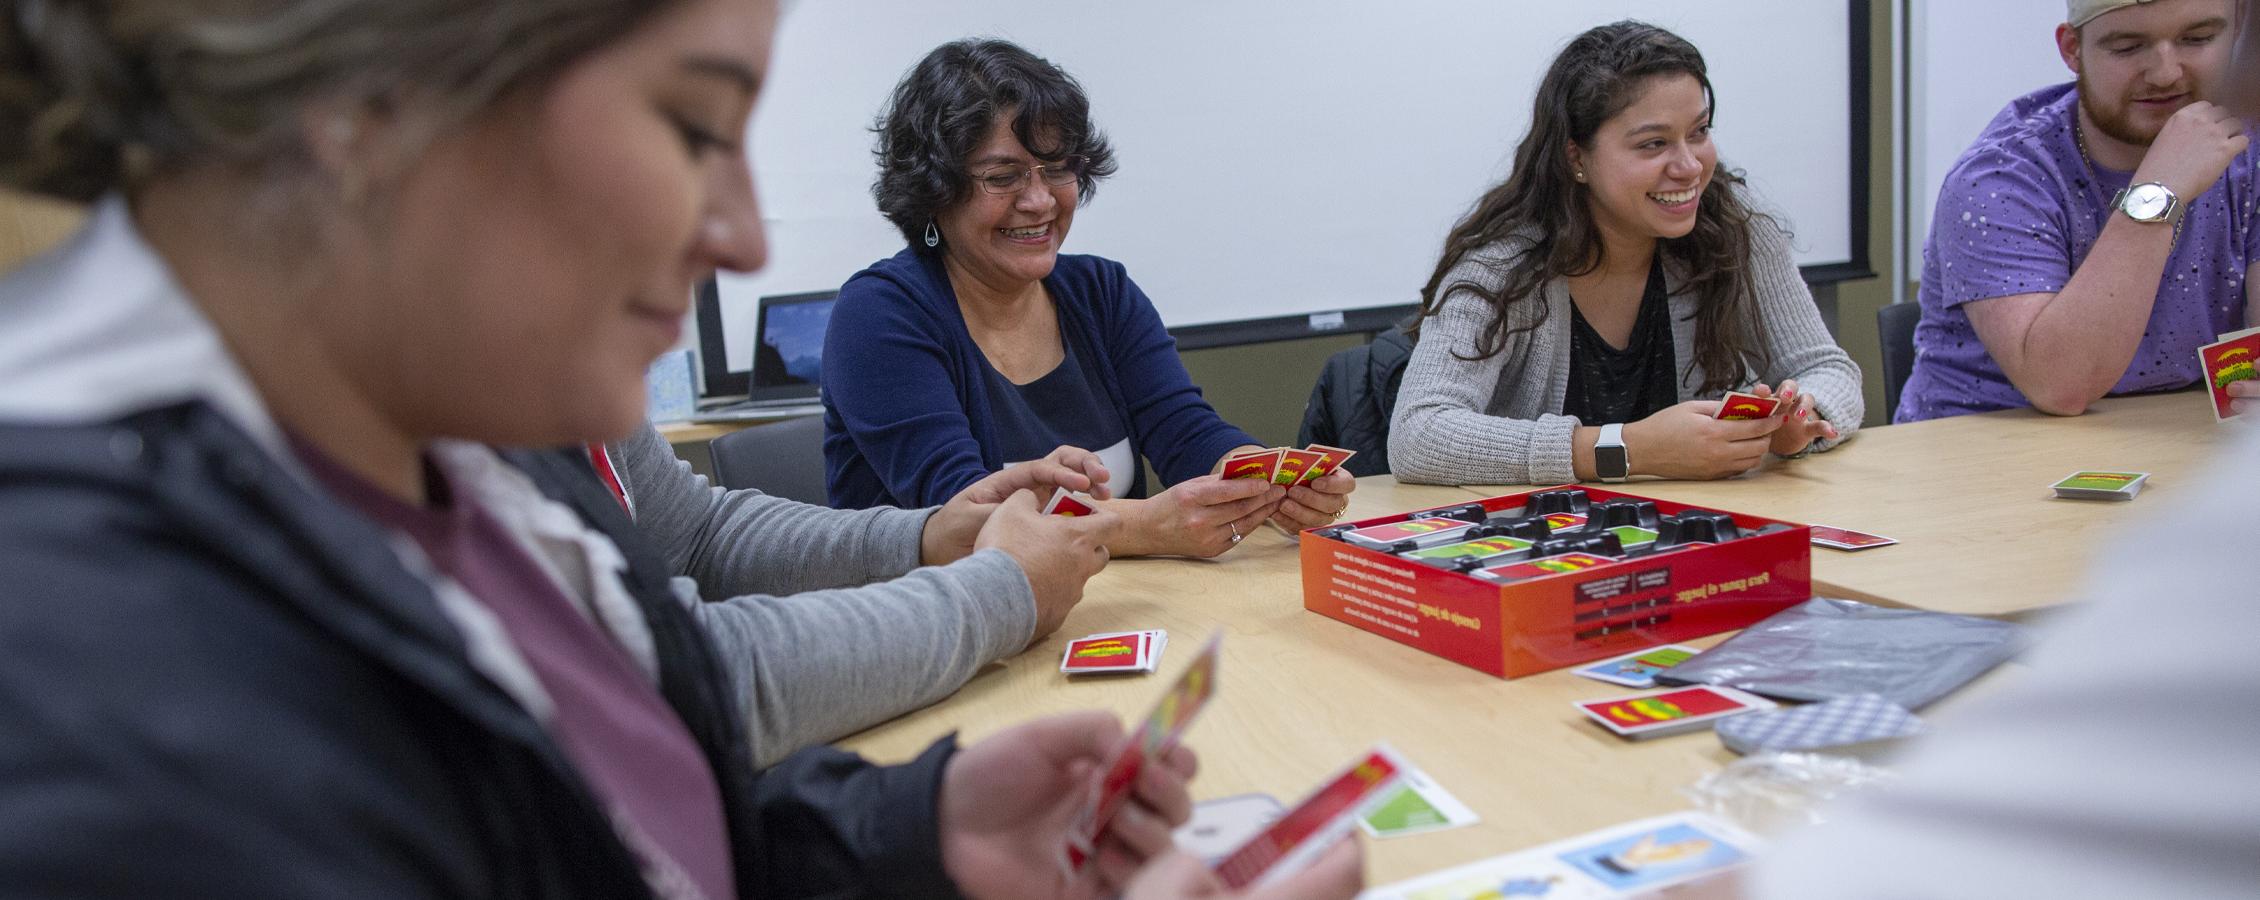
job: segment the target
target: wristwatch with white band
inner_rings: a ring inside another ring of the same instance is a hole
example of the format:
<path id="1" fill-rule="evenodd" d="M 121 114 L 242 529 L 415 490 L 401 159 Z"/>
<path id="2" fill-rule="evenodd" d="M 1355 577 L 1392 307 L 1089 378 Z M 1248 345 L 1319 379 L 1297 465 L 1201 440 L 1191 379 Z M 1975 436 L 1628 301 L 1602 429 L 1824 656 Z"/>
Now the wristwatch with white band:
<path id="1" fill-rule="evenodd" d="M 2182 207 L 2181 202 L 2176 194 L 2164 184 L 2155 181 L 2132 185 L 2119 191 L 2112 200 L 2111 206 L 2139 223 L 2160 223 L 2175 220 Z"/>
<path id="2" fill-rule="evenodd" d="M 1612 483 L 1625 482 L 1629 475 L 1629 455 L 1622 437 L 1623 424 L 1606 424 L 1601 426 L 1593 451 L 1596 473 L 1602 481 Z"/>

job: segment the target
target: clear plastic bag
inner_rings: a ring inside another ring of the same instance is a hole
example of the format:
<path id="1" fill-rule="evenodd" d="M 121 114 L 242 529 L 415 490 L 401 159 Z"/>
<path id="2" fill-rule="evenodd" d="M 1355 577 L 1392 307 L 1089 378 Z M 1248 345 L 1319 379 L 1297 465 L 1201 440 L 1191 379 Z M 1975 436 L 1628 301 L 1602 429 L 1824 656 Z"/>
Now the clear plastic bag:
<path id="1" fill-rule="evenodd" d="M 1698 808 L 1762 835 L 1774 835 L 1791 828 L 1822 822 L 1824 806 L 1834 799 L 1896 776 L 1890 771 L 1852 757 L 1809 753 L 1769 753 L 1742 757 L 1682 790 Z"/>

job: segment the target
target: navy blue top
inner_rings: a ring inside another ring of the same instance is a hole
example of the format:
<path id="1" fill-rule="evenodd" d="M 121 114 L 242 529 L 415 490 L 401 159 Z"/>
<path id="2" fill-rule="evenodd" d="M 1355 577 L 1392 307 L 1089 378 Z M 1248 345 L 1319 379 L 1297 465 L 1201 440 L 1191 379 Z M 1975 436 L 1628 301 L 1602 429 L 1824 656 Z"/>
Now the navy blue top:
<path id="1" fill-rule="evenodd" d="M 984 390 L 995 420 L 1001 456 L 1010 461 L 1039 459 L 1064 444 L 1098 451 L 1123 441 L 1128 436 L 1121 417 L 1111 405 L 1091 401 L 1100 394 L 1094 385 L 1102 378 L 1062 335 L 1065 357 L 1056 368 L 1026 385 L 1016 384 L 990 366 L 983 369 Z"/>
<path id="2" fill-rule="evenodd" d="M 973 482 L 1011 462 L 1049 453 L 1022 454 L 990 392 L 989 378 L 1001 379 L 968 332 L 941 260 L 905 250 L 852 276 L 840 289 L 824 351 L 825 452 L 829 500 L 836 508 L 939 505 Z M 1153 305 L 1116 262 L 1093 256 L 1062 254 L 1044 284 L 1053 300 L 1068 360 L 1087 383 L 1088 406 L 1109 409 L 1127 431 L 1133 453 L 1147 460 L 1167 485 L 1206 474 L 1227 450 L 1260 442 L 1221 419 L 1192 383 Z M 1127 495 L 1144 496 L 1142 473 Z M 1115 442 L 1084 447 L 1096 451 Z"/>

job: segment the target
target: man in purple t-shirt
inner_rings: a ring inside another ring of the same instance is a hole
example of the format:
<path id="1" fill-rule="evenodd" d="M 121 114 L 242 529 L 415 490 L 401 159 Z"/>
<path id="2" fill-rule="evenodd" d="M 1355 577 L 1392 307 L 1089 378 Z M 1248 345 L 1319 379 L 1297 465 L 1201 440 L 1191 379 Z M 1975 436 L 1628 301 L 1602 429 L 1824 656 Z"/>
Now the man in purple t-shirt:
<path id="1" fill-rule="evenodd" d="M 2224 333 L 2257 325 L 2254 283 L 2260 279 L 2260 156 L 2240 119 L 2207 99 L 2226 89 L 2237 10 L 2229 0 L 2068 0 L 2068 21 L 2057 29 L 2058 49 L 2078 80 L 2020 97 L 1999 114 L 1948 172 L 1925 248 L 1916 362 L 1894 420 L 1909 421 L 2023 406 L 2073 416 L 2104 395 L 2183 388 L 2202 379 L 2196 349 Z M 2246 411 L 2260 412 L 2260 381 L 2232 387 Z"/>

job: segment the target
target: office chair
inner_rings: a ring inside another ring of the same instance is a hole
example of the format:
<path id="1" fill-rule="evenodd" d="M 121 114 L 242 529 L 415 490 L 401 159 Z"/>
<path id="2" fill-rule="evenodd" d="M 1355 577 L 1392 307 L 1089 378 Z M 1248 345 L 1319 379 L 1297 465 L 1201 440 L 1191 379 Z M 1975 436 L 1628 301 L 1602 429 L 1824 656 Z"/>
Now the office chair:
<path id="1" fill-rule="evenodd" d="M 1915 358 L 1914 334 L 1921 314 L 1920 305 L 1914 301 L 1884 305 L 1877 312 L 1877 322 L 1884 380 L 1885 408 L 1887 421 L 1895 415 L 1904 386 L 1910 377 Z"/>
<path id="2" fill-rule="evenodd" d="M 712 440 L 709 446 L 716 482 L 729 489 L 755 489 L 776 496 L 819 505 L 828 503 L 823 452 L 824 422 L 821 415 L 809 415 L 748 427 Z"/>

